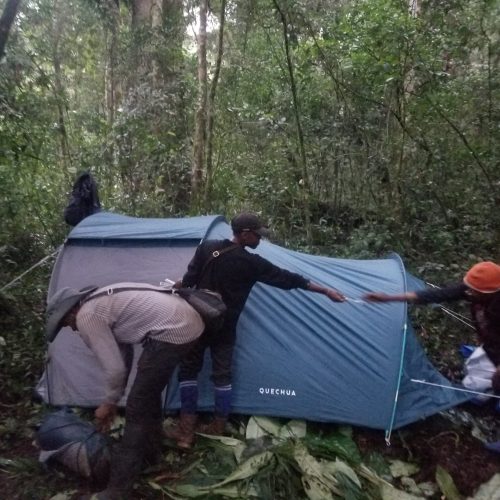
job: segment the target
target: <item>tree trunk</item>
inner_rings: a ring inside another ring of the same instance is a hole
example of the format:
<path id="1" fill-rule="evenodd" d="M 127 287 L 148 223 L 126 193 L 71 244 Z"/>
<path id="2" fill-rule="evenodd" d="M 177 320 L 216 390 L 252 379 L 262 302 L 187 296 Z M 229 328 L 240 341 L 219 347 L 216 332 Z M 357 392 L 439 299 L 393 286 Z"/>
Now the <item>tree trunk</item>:
<path id="1" fill-rule="evenodd" d="M 13 23 L 19 7 L 21 0 L 7 0 L 4 10 L 0 19 L 0 60 L 2 59 L 5 53 L 5 48 L 10 31 L 11 27 Z"/>
<path id="2" fill-rule="evenodd" d="M 54 20 L 52 34 L 54 81 L 55 96 L 57 105 L 58 127 L 60 138 L 61 157 L 65 170 L 69 172 L 69 167 L 71 164 L 71 157 L 65 121 L 65 113 L 66 109 L 64 96 L 65 90 L 62 81 L 61 56 L 60 53 L 60 41 L 65 21 L 65 12 L 66 6 L 63 2 L 62 6 L 57 0 L 54 3 Z"/>
<path id="3" fill-rule="evenodd" d="M 105 91 L 106 113 L 108 126 L 111 128 L 114 124 L 117 99 L 117 88 L 118 84 L 115 73 L 117 54 L 117 37 L 119 26 L 119 8 L 115 0 L 107 0 L 106 5 L 110 21 L 109 26 L 109 31 L 107 40 L 108 56 L 105 71 Z"/>
<path id="4" fill-rule="evenodd" d="M 310 212 L 309 199 L 310 187 L 303 131 L 302 129 L 300 107 L 294 73 L 294 69 L 291 57 L 288 27 L 289 22 L 283 9 L 281 9 L 277 0 L 274 0 L 274 4 L 280 16 L 283 27 L 283 34 L 285 49 L 286 59 L 292 95 L 293 109 L 295 117 L 298 146 L 301 163 L 301 186 L 303 197 L 303 214 L 307 240 L 310 245 L 312 242 L 311 216 Z"/>
<path id="5" fill-rule="evenodd" d="M 206 176 L 205 199 L 205 208 L 209 211 L 211 203 L 211 196 L 213 177 L 213 136 L 215 109 L 215 99 L 218 81 L 222 62 L 224 34 L 225 16 L 226 0 L 222 0 L 219 22 L 219 29 L 217 51 L 217 57 L 214 75 L 212 79 L 208 101 L 206 152 Z"/>
<path id="6" fill-rule="evenodd" d="M 158 63 L 150 50 L 152 38 L 155 34 L 155 30 L 160 30 L 162 22 L 162 0 L 133 0 L 132 9 L 132 29 L 135 33 L 136 38 L 134 60 L 135 58 L 135 66 L 139 80 L 145 79 L 148 80 L 151 75 L 151 81 L 155 87 L 158 87 L 159 71 Z M 140 50 L 148 47 L 149 50 Z"/>
<path id="7" fill-rule="evenodd" d="M 132 27 L 135 28 L 139 27 L 145 24 L 147 25 L 151 25 L 151 21 L 152 15 L 156 0 L 133 0 L 132 7 Z"/>
<path id="8" fill-rule="evenodd" d="M 207 62 L 206 53 L 207 35 L 206 31 L 207 23 L 208 0 L 200 0 L 199 16 L 200 20 L 200 24 L 198 38 L 198 107 L 196 112 L 192 170 L 191 184 L 192 194 L 192 208 L 196 209 L 199 205 L 201 184 L 203 179 L 204 169 L 206 129 L 207 101 Z"/>

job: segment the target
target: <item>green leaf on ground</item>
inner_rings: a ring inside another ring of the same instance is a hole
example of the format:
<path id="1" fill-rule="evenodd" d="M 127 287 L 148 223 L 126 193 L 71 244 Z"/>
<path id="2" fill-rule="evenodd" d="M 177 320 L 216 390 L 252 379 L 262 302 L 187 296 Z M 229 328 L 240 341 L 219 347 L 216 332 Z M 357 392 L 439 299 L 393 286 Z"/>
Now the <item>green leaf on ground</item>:
<path id="1" fill-rule="evenodd" d="M 397 478 L 405 476 L 411 476 L 415 474 L 420 470 L 418 465 L 412 463 L 404 462 L 400 460 L 390 460 L 390 470 L 392 477 Z"/>
<path id="2" fill-rule="evenodd" d="M 290 420 L 289 422 L 281 427 L 279 432 L 279 436 L 281 439 L 296 438 L 305 438 L 307 431 L 307 425 L 306 421 L 302 420 Z"/>
<path id="3" fill-rule="evenodd" d="M 356 464 L 360 464 L 362 460 L 361 456 L 356 444 L 349 433 L 347 432 L 345 426 L 327 435 L 321 435 L 308 433 L 305 439 L 307 447 L 314 456 L 319 456 L 324 458 L 333 459 L 338 456 L 350 463 Z"/>
<path id="4" fill-rule="evenodd" d="M 246 432 L 246 439 L 256 439 L 268 435 L 279 437 L 280 433 L 281 426 L 276 419 L 265 417 L 260 417 L 252 416 L 249 420 L 247 425 Z"/>
<path id="5" fill-rule="evenodd" d="M 487 482 L 480 486 L 475 495 L 468 500 L 500 500 L 500 473 L 497 473 Z"/>
<path id="6" fill-rule="evenodd" d="M 386 476 L 390 478 L 391 472 L 389 465 L 381 454 L 376 452 L 372 452 L 365 457 L 364 462 L 366 466 L 367 466 L 380 476 Z"/>
<path id="7" fill-rule="evenodd" d="M 383 500 L 418 500 L 426 497 L 411 494 L 398 489 L 393 486 L 389 484 L 383 484 L 380 489 L 380 493 Z"/>
<path id="8" fill-rule="evenodd" d="M 442 467 L 439 464 L 436 469 L 436 481 L 440 487 L 441 491 L 447 500 L 461 500 L 462 498 L 450 474 Z"/>
<path id="9" fill-rule="evenodd" d="M 239 465 L 237 469 L 223 480 L 209 487 L 205 487 L 205 489 L 212 489 L 229 483 L 235 481 L 248 478 L 256 474 L 259 470 L 270 462 L 273 457 L 273 453 L 269 451 L 266 451 L 262 453 L 251 457 L 243 463 Z"/>

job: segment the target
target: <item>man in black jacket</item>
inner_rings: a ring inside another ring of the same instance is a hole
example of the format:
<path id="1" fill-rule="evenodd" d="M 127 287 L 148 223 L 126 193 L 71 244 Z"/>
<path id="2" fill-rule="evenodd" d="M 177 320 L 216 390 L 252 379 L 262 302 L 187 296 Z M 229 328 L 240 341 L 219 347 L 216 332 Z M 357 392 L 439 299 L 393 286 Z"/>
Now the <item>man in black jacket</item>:
<path id="1" fill-rule="evenodd" d="M 256 215 L 251 213 L 240 213 L 231 222 L 234 239 L 204 241 L 198 248 L 182 280 L 182 286 L 205 288 L 220 293 L 227 309 L 223 327 L 216 331 L 206 330 L 191 353 L 182 360 L 179 373 L 181 404 L 181 413 L 179 422 L 176 428 L 167 432 L 167 436 L 175 440 L 180 448 L 190 448 L 194 441 L 194 431 L 197 419 L 196 415 L 198 394 L 197 377 L 202 367 L 205 349 L 210 348 L 213 368 L 212 378 L 215 386 L 215 417 L 211 424 L 203 429 L 203 433 L 222 434 L 231 408 L 232 378 L 231 367 L 238 319 L 254 284 L 259 282 L 287 290 L 296 288 L 323 294 L 335 302 L 342 302 L 346 298 L 338 291 L 313 283 L 300 275 L 280 268 L 258 255 L 246 251 L 245 246 L 254 249 L 259 245 L 262 236 L 267 236 L 267 229 Z"/>

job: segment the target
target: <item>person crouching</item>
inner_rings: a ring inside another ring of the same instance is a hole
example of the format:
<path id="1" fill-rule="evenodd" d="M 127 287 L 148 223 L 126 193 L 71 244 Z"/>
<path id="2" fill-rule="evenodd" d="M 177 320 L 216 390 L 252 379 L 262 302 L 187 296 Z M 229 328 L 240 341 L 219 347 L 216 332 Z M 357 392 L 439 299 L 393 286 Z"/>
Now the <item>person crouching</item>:
<path id="1" fill-rule="evenodd" d="M 61 328 L 66 326 L 75 331 L 96 357 L 104 373 L 105 399 L 95 411 L 98 430 L 108 431 L 117 412 L 117 404 L 123 395 L 127 384 L 128 372 L 120 351 L 120 345 L 143 343 L 143 350 L 137 364 L 137 373 L 126 402 L 124 435 L 120 443 L 112 450 L 110 476 L 107 488 L 92 497 L 100 500 L 127 498 L 145 460 L 155 460 L 162 431 L 162 393 L 179 361 L 192 348 L 204 329 L 204 324 L 199 314 L 180 296 L 166 293 L 148 284 L 130 283 L 120 283 L 104 287 L 78 290 L 66 287 L 59 290 L 48 300 L 46 331 L 49 342 L 53 341 Z"/>

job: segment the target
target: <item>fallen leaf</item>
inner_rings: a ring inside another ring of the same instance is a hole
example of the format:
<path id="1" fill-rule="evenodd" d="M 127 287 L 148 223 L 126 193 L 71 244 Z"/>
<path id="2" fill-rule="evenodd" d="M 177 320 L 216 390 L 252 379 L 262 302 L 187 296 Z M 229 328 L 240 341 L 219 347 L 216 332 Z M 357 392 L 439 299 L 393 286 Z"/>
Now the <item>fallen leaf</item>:
<path id="1" fill-rule="evenodd" d="M 390 470 L 391 474 L 394 478 L 398 478 L 404 476 L 409 476 L 413 475 L 419 471 L 419 467 L 416 464 L 405 462 L 398 460 L 390 460 Z"/>
<path id="2" fill-rule="evenodd" d="M 461 500 L 461 496 L 458 491 L 450 474 L 442 467 L 439 464 L 436 469 L 436 481 L 447 500 Z"/>
<path id="3" fill-rule="evenodd" d="M 497 473 L 487 482 L 481 485 L 474 496 L 469 498 L 468 500 L 500 500 L 500 474 Z"/>

